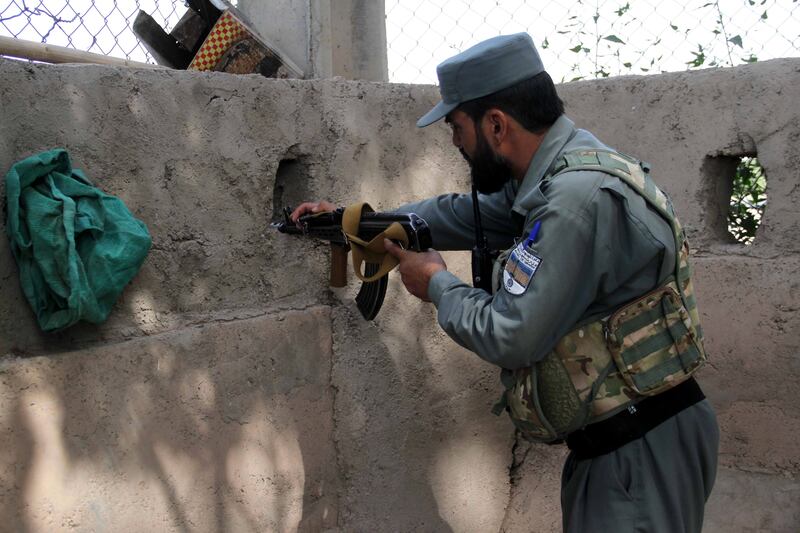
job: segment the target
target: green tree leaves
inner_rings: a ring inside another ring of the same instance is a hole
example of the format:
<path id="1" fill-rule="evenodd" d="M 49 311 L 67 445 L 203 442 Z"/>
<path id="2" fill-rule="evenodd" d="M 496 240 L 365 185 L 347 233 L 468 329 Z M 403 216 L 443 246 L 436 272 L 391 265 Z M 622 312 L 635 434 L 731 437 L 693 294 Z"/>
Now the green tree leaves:
<path id="1" fill-rule="evenodd" d="M 706 57 L 702 45 L 698 45 L 698 51 L 691 53 L 695 56 L 694 59 L 686 63 L 691 67 L 699 67 L 705 63 Z"/>
<path id="2" fill-rule="evenodd" d="M 766 189 L 767 185 L 766 176 L 762 167 L 756 157 L 742 157 L 733 178 L 732 191 L 728 216 L 728 232 L 739 242 L 745 244 L 752 244 L 757 229 L 760 224 L 767 202 Z"/>
<path id="3" fill-rule="evenodd" d="M 679 38 L 683 42 L 681 55 L 690 54 L 686 59 L 679 57 L 668 60 L 674 68 L 676 58 L 690 69 L 737 65 L 758 61 L 756 37 L 749 39 L 743 28 L 752 27 L 741 23 L 742 12 L 746 12 L 747 24 L 767 24 L 772 3 L 765 0 L 744 0 L 736 10 L 731 11 L 727 3 L 717 0 L 687 2 L 683 13 L 675 13 L 673 20 L 667 22 L 666 33 L 654 36 L 643 45 L 641 37 L 636 33 L 648 27 L 648 14 L 630 1 L 607 2 L 579 0 L 576 7 L 559 27 L 555 34 L 572 37 L 564 48 L 578 57 L 570 68 L 574 79 L 605 77 L 633 72 L 644 73 L 658 72 L 665 68 L 662 59 L 666 55 L 656 51 L 661 43 L 675 43 Z M 545 38 L 541 45 L 543 49 L 558 47 L 556 40 L 551 34 L 552 42 Z M 686 16 L 690 13 L 700 22 L 695 27 Z"/>

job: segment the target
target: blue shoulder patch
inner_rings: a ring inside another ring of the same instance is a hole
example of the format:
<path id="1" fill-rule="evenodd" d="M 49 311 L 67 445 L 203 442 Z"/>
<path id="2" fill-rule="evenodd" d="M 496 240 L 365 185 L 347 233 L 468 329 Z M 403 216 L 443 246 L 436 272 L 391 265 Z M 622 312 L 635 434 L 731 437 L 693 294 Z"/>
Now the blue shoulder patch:
<path id="1" fill-rule="evenodd" d="M 514 295 L 518 295 L 522 294 L 526 291 L 537 271 L 542 259 L 526 248 L 526 243 L 523 241 L 515 248 L 509 256 L 504 268 L 503 277 L 503 285 L 506 291 Z"/>

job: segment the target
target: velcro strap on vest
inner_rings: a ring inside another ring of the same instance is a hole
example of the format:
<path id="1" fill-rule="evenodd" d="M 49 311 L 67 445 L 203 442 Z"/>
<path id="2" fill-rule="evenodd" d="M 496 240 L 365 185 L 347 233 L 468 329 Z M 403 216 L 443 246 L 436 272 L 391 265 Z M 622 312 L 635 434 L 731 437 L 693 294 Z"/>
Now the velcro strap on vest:
<path id="1" fill-rule="evenodd" d="M 347 238 L 351 248 L 353 269 L 356 276 L 364 282 L 370 282 L 378 280 L 398 265 L 398 260 L 384 249 L 384 238 L 400 242 L 403 248 L 408 248 L 408 237 L 401 225 L 397 222 L 392 223 L 382 232 L 368 242 L 358 237 L 359 224 L 363 213 L 375 211 L 366 203 L 356 203 L 345 208 L 342 219 L 342 229 Z M 379 265 L 377 272 L 371 276 L 367 276 L 361 271 L 365 262 Z"/>
<path id="2" fill-rule="evenodd" d="M 584 429 L 576 431 L 567 436 L 566 444 L 579 460 L 588 459 L 609 453 L 640 437 L 663 422 L 687 408 L 703 400 L 705 396 L 694 378 L 690 378 L 678 385 L 655 396 L 648 397 L 607 419 L 588 425 Z"/>

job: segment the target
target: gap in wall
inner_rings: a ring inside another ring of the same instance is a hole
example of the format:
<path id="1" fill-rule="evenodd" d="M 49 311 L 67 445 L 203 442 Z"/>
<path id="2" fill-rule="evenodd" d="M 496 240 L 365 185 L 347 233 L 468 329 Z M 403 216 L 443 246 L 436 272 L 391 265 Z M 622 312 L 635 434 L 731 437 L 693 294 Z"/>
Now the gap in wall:
<path id="1" fill-rule="evenodd" d="M 273 197 L 273 218 L 282 218 L 282 212 L 284 207 L 294 208 L 302 202 L 316 200 L 311 198 L 309 188 L 310 176 L 305 156 L 288 155 L 280 161 L 277 169 Z"/>
<path id="2" fill-rule="evenodd" d="M 707 157 L 703 166 L 703 172 L 710 185 L 710 190 L 706 191 L 708 195 L 707 213 L 708 219 L 707 231 L 720 241 L 728 243 L 736 243 L 748 246 L 754 243 L 757 231 L 763 218 L 767 204 L 767 176 L 758 160 L 756 152 L 736 155 L 716 155 Z"/>
<path id="3" fill-rule="evenodd" d="M 728 219 L 728 232 L 736 241 L 745 245 L 752 245 L 764 214 L 767 204 L 767 178 L 763 168 L 755 155 L 739 157 L 732 181 L 732 191 L 729 204 Z"/>

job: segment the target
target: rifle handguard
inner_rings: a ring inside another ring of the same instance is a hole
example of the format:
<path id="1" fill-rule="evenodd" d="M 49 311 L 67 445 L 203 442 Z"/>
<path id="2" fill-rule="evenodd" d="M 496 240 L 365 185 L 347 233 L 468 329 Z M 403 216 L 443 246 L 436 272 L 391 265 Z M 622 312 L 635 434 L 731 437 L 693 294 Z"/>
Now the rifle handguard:
<path id="1" fill-rule="evenodd" d="M 348 262 L 347 260 L 348 246 L 335 243 L 330 243 L 331 253 L 331 261 L 330 286 L 338 288 L 345 287 L 347 284 L 347 276 Z"/>

